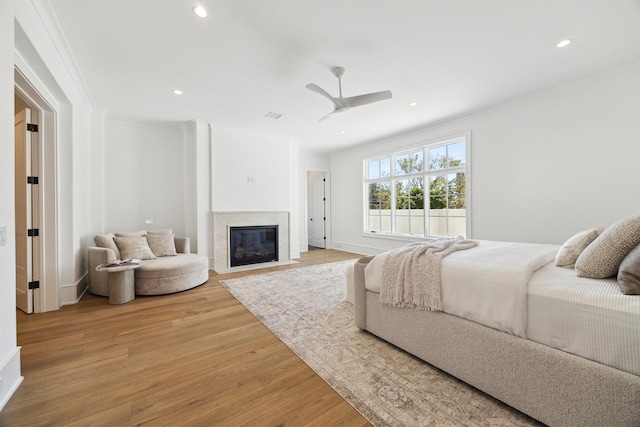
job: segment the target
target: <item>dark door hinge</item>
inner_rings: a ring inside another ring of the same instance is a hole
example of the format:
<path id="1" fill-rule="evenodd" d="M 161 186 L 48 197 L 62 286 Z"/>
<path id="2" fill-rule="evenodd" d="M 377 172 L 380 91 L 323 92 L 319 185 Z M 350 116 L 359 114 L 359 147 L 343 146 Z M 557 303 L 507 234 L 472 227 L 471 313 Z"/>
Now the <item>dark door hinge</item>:
<path id="1" fill-rule="evenodd" d="M 30 184 L 39 184 L 39 180 L 37 176 L 28 176 L 27 179 L 27 183 Z"/>
<path id="2" fill-rule="evenodd" d="M 27 235 L 30 237 L 35 237 L 39 236 L 39 229 L 28 229 L 27 231 Z"/>
<path id="3" fill-rule="evenodd" d="M 40 287 L 39 281 L 30 281 L 32 282 L 28 282 L 28 289 L 39 289 Z"/>
<path id="4" fill-rule="evenodd" d="M 38 125 L 36 124 L 27 124 L 27 131 L 32 132 L 38 132 Z"/>

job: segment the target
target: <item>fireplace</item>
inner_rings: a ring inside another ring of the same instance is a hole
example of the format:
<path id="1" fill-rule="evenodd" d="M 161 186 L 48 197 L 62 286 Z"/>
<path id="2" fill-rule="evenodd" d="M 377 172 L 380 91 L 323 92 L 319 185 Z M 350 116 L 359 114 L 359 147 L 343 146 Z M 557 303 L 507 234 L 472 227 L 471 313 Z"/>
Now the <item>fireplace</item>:
<path id="1" fill-rule="evenodd" d="M 261 263 L 278 261 L 278 225 L 266 225 L 264 226 L 251 226 L 229 227 L 229 246 L 230 266 L 235 267 Z"/>
<path id="2" fill-rule="evenodd" d="M 290 244 L 289 212 L 283 211 L 220 211 L 212 213 L 213 227 L 213 267 L 218 274 L 269 267 L 270 266 L 291 264 L 297 262 L 291 259 Z M 266 224 L 269 227 L 276 227 L 274 247 L 277 247 L 277 257 L 272 257 L 272 261 L 241 265 L 234 262 L 232 267 L 233 255 L 237 249 L 231 249 L 231 228 L 249 228 L 253 227 L 264 228 Z"/>

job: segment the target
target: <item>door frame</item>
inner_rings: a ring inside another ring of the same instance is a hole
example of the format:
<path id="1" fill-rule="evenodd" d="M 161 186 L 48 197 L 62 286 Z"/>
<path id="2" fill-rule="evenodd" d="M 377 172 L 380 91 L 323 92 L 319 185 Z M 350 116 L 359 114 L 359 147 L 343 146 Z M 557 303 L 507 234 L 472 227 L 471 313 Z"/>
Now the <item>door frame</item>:
<path id="1" fill-rule="evenodd" d="M 39 269 L 40 273 L 40 288 L 33 291 L 34 313 L 56 310 L 60 308 L 60 301 L 58 289 L 59 278 L 57 232 L 57 190 L 56 179 L 57 175 L 56 108 L 45 98 L 54 99 L 49 93 L 42 94 L 47 91 L 39 80 L 31 73 L 26 65 L 20 67 L 21 61 L 17 60 L 14 70 L 14 93 L 29 105 L 32 111 L 32 118 L 38 125 L 38 151 L 32 155 L 38 156 L 39 197 L 40 217 L 39 231 L 40 249 Z M 33 82 L 43 89 L 38 90 Z"/>
<path id="2" fill-rule="evenodd" d="M 325 226 L 325 249 L 332 249 L 331 236 L 331 187 L 330 170 L 318 168 L 309 168 L 305 169 L 304 178 L 304 216 L 305 220 L 304 231 L 303 251 L 308 251 L 309 237 L 308 228 L 310 215 L 309 208 L 309 173 L 324 173 L 325 177 L 325 213 L 326 217 Z"/>

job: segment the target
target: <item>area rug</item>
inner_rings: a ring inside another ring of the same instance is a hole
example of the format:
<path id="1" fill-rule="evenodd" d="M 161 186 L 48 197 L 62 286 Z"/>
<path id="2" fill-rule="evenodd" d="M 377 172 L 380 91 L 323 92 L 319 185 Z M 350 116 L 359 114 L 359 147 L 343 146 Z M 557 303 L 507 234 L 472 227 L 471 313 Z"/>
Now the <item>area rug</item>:
<path id="1" fill-rule="evenodd" d="M 517 411 L 428 364 L 356 327 L 353 318 L 353 306 L 345 301 L 346 282 L 345 269 L 355 261 L 345 261 L 221 281 L 219 282 L 321 377 L 371 423 L 376 426 L 533 426 L 541 425 Z"/>

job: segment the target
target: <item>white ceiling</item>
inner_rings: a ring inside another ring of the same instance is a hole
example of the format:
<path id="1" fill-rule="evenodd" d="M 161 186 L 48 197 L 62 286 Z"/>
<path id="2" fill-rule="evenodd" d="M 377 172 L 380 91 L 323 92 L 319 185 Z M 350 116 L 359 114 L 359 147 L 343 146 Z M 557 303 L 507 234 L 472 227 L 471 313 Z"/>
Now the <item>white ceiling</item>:
<path id="1" fill-rule="evenodd" d="M 210 121 L 211 125 L 299 141 L 301 149 L 327 152 L 471 113 L 525 95 L 640 61 L 640 4 L 638 0 L 228 0 L 48 0 L 60 23 L 95 104 L 116 116 L 147 121 L 184 121 L 194 119 Z M 337 80 L 330 71 L 333 66 L 346 67 L 342 94 L 349 96 L 390 89 L 394 98 L 354 109 L 319 122 L 333 107 L 329 101 L 305 88 L 312 81 L 337 97 Z M 203 20 L 191 11 L 196 3 L 204 5 L 210 14 Z M 569 37 L 574 43 L 562 49 L 555 48 L 556 43 Z M 272 111 L 283 115 L 278 121 L 263 117 Z M 179 96 L 171 92 L 177 88 L 185 93 Z"/>

